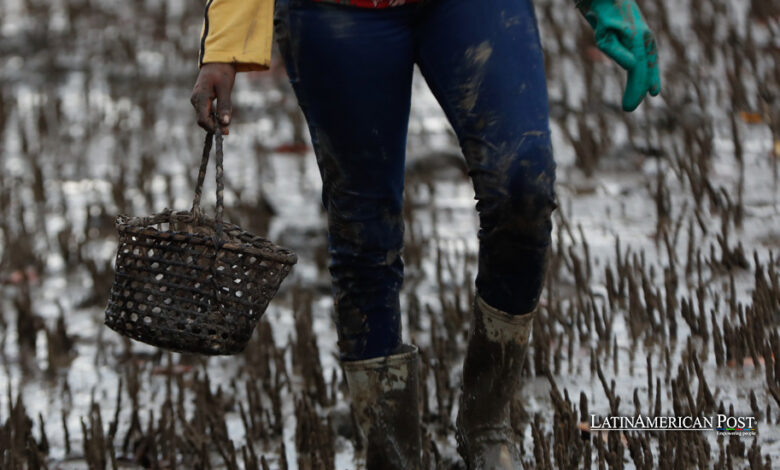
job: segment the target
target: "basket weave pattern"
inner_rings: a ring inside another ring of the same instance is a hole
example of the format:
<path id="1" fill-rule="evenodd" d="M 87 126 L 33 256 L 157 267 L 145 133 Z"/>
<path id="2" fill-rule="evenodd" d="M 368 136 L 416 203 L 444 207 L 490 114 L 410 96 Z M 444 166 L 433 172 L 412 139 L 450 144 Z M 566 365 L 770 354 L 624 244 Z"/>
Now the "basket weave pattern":
<path id="1" fill-rule="evenodd" d="M 110 292 L 105 322 L 112 329 L 130 338 L 171 350 L 207 354 L 234 354 L 243 350 L 266 307 L 297 260 L 295 254 L 263 238 L 254 236 L 235 225 L 222 222 L 222 164 L 221 133 L 217 132 L 217 219 L 212 219 L 200 213 L 200 195 L 213 136 L 207 138 L 192 211 L 167 211 L 147 217 L 117 217 L 119 237 L 115 279 Z"/>

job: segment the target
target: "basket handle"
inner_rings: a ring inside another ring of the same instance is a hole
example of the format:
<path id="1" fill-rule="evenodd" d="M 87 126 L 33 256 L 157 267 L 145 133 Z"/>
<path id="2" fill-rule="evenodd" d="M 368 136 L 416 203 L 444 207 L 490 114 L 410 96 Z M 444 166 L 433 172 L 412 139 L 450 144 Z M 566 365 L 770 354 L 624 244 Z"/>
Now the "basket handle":
<path id="1" fill-rule="evenodd" d="M 216 184 L 217 188 L 216 195 L 216 212 L 215 225 L 216 233 L 215 240 L 222 240 L 223 224 L 223 216 L 224 206 L 223 202 L 224 184 L 223 157 L 223 136 L 221 127 L 218 120 L 215 115 L 216 128 L 214 132 L 208 132 L 205 139 L 202 157 L 191 212 L 196 219 L 202 215 L 200 204 L 201 196 L 211 149 L 216 135 Z"/>

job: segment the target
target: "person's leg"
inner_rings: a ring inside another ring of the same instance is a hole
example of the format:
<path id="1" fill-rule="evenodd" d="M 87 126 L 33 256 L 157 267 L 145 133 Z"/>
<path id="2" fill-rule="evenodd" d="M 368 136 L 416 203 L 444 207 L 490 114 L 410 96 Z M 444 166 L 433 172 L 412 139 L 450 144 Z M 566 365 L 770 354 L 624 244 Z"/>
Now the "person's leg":
<path id="1" fill-rule="evenodd" d="M 401 344 L 399 293 L 403 276 L 401 253 L 403 238 L 402 199 L 406 137 L 411 93 L 413 49 L 408 7 L 399 7 L 380 11 L 314 3 L 309 0 L 278 0 L 275 30 L 295 92 L 308 123 L 323 182 L 323 202 L 328 212 L 330 261 L 341 359 L 359 432 L 366 438 L 365 461 L 368 470 L 419 470 L 421 454 L 418 390 L 419 355 L 416 347 Z"/>
<path id="2" fill-rule="evenodd" d="M 480 221 L 480 246 L 477 291 L 489 305 L 514 315 L 528 314 L 536 307 L 542 287 L 551 229 L 551 213 L 555 206 L 553 188 L 555 169 L 549 134 L 547 93 L 542 52 L 532 2 L 528 0 L 492 0 L 480 2 L 465 0 L 441 0 L 430 4 L 418 29 L 417 61 L 429 85 L 444 109 L 457 134 L 474 184 Z"/>
<path id="3" fill-rule="evenodd" d="M 555 207 L 554 191 L 555 165 L 552 154 L 548 121 L 548 108 L 543 58 L 531 0 L 441 0 L 429 4 L 417 30 L 417 60 L 428 83 L 444 109 L 457 134 L 473 180 L 480 219 L 480 248 L 477 281 L 477 297 L 463 372 L 463 384 L 458 417 L 458 448 L 470 469 L 515 469 L 521 466 L 509 421 L 511 399 L 517 390 L 522 365 L 527 351 L 532 322 L 544 279 L 551 233 L 551 213 Z"/>
<path id="4" fill-rule="evenodd" d="M 330 267 L 333 283 L 336 322 L 342 360 L 358 360 L 388 355 L 401 344 L 399 293 L 403 276 L 401 253 L 403 237 L 402 200 L 406 136 L 410 105 L 413 58 L 412 38 L 402 9 L 373 10 L 317 3 L 309 0 L 278 0 L 275 31 L 291 82 L 308 124 L 323 182 L 322 200 L 328 214 Z"/>

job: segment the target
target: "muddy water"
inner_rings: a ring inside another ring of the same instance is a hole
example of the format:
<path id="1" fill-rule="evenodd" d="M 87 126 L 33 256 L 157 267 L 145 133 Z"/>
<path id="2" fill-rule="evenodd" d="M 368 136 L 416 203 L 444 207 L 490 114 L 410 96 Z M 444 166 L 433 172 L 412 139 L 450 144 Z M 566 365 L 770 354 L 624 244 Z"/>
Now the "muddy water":
<path id="1" fill-rule="evenodd" d="M 265 315 L 279 359 L 268 370 L 284 375 L 277 390 L 264 389 L 261 335 L 258 331 L 247 355 L 205 359 L 160 352 L 143 344 L 128 343 L 101 325 L 115 242 L 111 217 L 121 210 L 140 215 L 170 207 L 189 208 L 201 140 L 187 101 L 194 74 L 192 52 L 197 47 L 198 15 L 176 2 L 148 2 L 137 9 L 76 0 L 49 4 L 20 0 L 2 5 L 1 125 L 0 228 L 1 329 L 0 418 L 7 419 L 10 397 L 21 395 L 37 441 L 42 440 L 39 413 L 48 443 L 47 460 L 52 468 L 85 468 L 90 457 L 84 447 L 83 419 L 89 425 L 91 403 L 99 404 L 106 433 L 115 414 L 118 389 L 122 398 L 113 444 L 119 468 L 152 466 L 137 455 L 144 432 L 133 432 L 126 447 L 122 442 L 132 426 L 132 396 L 143 429 L 162 416 L 166 401 L 182 390 L 183 415 L 196 423 L 199 406 L 215 407 L 236 450 L 248 443 L 275 468 L 319 468 L 309 456 L 326 456 L 339 469 L 356 467 L 353 439 L 341 427 L 345 406 L 343 376 L 337 362 L 325 257 L 325 221 L 319 202 L 320 181 L 310 147 L 297 142 L 306 135 L 282 70 L 240 77 L 235 91 L 236 115 L 225 145 L 226 201 L 231 219 L 299 252 L 300 262 Z M 778 106 L 761 98 L 763 89 L 778 89 L 769 51 L 777 47 L 777 18 L 752 19 L 749 9 L 718 2 L 700 12 L 695 30 L 687 8 L 665 21 L 657 6 L 646 12 L 659 31 L 666 93 L 629 118 L 615 111 L 622 75 L 575 35 L 558 31 L 565 25 L 584 26 L 564 0 L 537 2 L 547 53 L 553 115 L 552 132 L 559 168 L 554 260 L 517 406 L 525 460 L 533 467 L 541 441 L 556 442 L 550 380 L 580 409 L 579 393 L 586 394 L 589 413 L 610 414 L 610 399 L 595 370 L 597 363 L 621 400 L 619 414 L 635 414 L 634 393 L 642 413 L 649 413 L 659 389 L 649 393 L 648 375 L 660 380 L 661 416 L 688 410 L 680 380 L 699 403 L 704 382 L 716 405 L 699 409 L 713 415 L 721 403 L 736 415 L 760 415 L 757 437 L 736 438 L 746 446 L 760 445 L 760 459 L 780 460 L 779 404 L 770 396 L 767 368 L 776 370 L 770 336 L 777 333 L 778 303 L 762 304 L 756 270 L 777 275 L 780 219 L 777 203 L 777 132 L 771 133 Z M 406 280 L 403 296 L 407 339 L 421 346 L 426 362 L 428 457 L 445 469 L 456 462 L 453 428 L 477 244 L 473 191 L 463 173 L 458 147 L 443 116 L 420 77 L 416 76 L 408 147 Z M 272 429 L 249 438 L 240 408 L 254 402 L 245 384 L 260 384 L 261 408 L 274 417 L 259 419 Z M 745 47 L 718 50 L 710 61 L 707 39 L 723 39 L 735 33 Z M 730 439 L 706 432 L 712 466 Z M 611 306 L 609 272 L 632 280 Z M 727 78 L 742 50 L 753 50 L 736 81 Z M 312 417 L 331 420 L 335 433 L 300 426 Z M 306 359 L 302 335 L 312 335 L 318 360 Z M 748 464 L 746 451 L 733 444 L 726 452 L 740 464 Z M 206 451 L 215 468 L 230 467 L 216 448 Z M 221 398 L 203 401 L 200 385 L 208 373 L 210 391 Z M 657 463 L 662 457 L 660 436 L 648 440 Z M 686 42 L 691 61 L 674 51 L 675 40 Z M 307 318 L 299 299 L 310 305 L 310 330 L 295 319 Z M 57 320 L 63 320 L 67 347 L 56 339 Z M 176 457 L 180 467 L 194 466 L 192 452 Z M 586 313 L 591 305 L 602 313 L 608 328 Z M 754 344 L 754 355 L 739 339 L 748 332 Z M 697 379 L 691 356 L 698 358 L 704 380 Z M 677 283 L 668 289 L 664 273 L 676 273 Z M 208 184 L 206 205 L 214 204 L 213 184 Z M 319 391 L 311 376 L 321 376 L 326 392 Z M 538 415 L 541 437 L 528 424 Z M 139 390 L 129 389 L 136 370 Z M 639 466 L 625 451 L 626 466 Z M 717 15 L 729 21 L 707 23 Z"/>

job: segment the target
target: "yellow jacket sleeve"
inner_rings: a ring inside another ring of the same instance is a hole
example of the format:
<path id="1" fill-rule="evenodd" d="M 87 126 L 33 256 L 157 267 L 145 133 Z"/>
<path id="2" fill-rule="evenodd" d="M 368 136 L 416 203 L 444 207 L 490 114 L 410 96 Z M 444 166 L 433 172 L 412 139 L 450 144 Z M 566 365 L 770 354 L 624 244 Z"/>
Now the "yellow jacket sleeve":
<path id="1" fill-rule="evenodd" d="M 273 26 L 273 0 L 208 0 L 205 9 L 204 20 L 200 43 L 199 64 L 218 62 L 234 63 L 239 71 L 248 71 L 265 70 L 270 66 Z"/>

